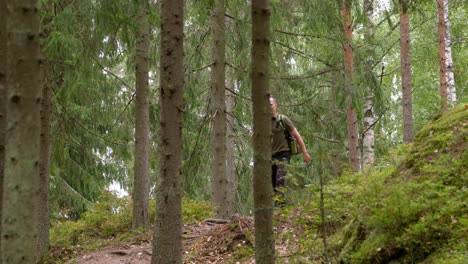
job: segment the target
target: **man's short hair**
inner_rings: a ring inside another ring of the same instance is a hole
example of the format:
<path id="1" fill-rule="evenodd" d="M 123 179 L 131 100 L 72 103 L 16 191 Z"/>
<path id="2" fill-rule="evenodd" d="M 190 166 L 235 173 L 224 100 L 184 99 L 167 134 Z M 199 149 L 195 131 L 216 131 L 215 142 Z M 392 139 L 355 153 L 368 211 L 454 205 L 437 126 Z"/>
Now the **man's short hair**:
<path id="1" fill-rule="evenodd" d="M 276 99 L 277 98 L 272 95 L 270 95 L 270 98 L 274 100 L 276 104 L 277 102 L 278 104 L 278 100 Z"/>

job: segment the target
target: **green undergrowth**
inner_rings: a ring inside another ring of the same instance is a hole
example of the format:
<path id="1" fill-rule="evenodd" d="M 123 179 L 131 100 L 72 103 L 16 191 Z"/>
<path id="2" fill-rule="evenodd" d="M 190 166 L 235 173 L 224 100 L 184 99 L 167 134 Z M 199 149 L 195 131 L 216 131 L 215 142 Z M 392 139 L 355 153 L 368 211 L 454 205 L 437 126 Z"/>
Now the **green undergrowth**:
<path id="1" fill-rule="evenodd" d="M 465 263 L 468 259 L 468 173 L 468 157 L 466 140 L 468 136 L 468 105 L 461 104 L 424 127 L 417 134 L 413 144 L 401 146 L 392 152 L 374 168 L 357 174 L 345 173 L 338 179 L 324 187 L 324 212 L 322 221 L 319 192 L 314 188 L 314 194 L 304 207 L 304 211 L 295 221 L 302 224 L 306 238 L 300 244 L 300 248 L 306 248 L 310 252 L 320 252 L 322 259 L 326 258 L 335 263 Z M 325 233 L 326 247 L 324 242 Z"/>
<path id="2" fill-rule="evenodd" d="M 128 197 L 120 198 L 109 192 L 102 195 L 97 203 L 77 221 L 57 221 L 53 222 L 50 230 L 51 246 L 51 263 L 60 263 L 59 260 L 64 261 L 83 251 L 90 251 L 105 247 L 126 243 L 142 243 L 148 241 L 152 238 L 152 232 L 139 229 L 131 230 L 132 218 L 132 205 Z M 213 209 L 209 203 L 205 202 L 183 199 L 183 209 L 182 216 L 184 224 L 196 223 L 212 216 Z M 150 203 L 150 217 L 151 223 L 155 218 L 155 202 L 153 199 Z"/>

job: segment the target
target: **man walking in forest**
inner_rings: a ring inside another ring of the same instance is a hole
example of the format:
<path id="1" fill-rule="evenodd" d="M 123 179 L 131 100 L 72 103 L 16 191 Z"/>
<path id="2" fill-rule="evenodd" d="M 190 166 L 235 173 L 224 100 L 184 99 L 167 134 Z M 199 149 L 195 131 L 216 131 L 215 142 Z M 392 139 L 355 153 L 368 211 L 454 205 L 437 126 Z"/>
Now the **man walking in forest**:
<path id="1" fill-rule="evenodd" d="M 303 140 L 301 136 L 290 119 L 283 115 L 278 114 L 277 110 L 278 104 L 276 98 L 271 95 L 269 99 L 270 103 L 270 108 L 272 116 L 271 122 L 272 128 L 272 182 L 275 195 L 275 206 L 280 206 L 284 205 L 284 194 L 282 190 L 285 184 L 285 179 L 287 171 L 286 167 L 290 161 L 291 153 L 287 136 L 289 133 L 295 139 L 298 144 L 305 163 L 309 163 L 311 159 L 310 155 L 308 153 Z"/>

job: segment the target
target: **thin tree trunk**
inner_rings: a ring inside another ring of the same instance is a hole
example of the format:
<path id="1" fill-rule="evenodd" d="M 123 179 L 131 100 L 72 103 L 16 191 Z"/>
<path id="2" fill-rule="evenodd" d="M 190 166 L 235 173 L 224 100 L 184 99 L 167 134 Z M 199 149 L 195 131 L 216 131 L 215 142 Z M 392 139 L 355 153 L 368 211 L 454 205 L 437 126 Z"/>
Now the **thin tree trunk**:
<path id="1" fill-rule="evenodd" d="M 375 160 L 375 156 L 374 139 L 375 139 L 374 132 L 375 119 L 373 109 L 373 96 L 369 95 L 365 100 L 364 107 L 364 116 L 363 127 L 364 131 L 363 144 L 363 163 L 364 167 L 368 167 L 373 164 Z"/>
<path id="2" fill-rule="evenodd" d="M 0 73 L 0 236 L 2 228 L 3 194 L 4 170 L 5 158 L 5 143 L 6 121 L 6 95 L 7 83 L 6 78 L 7 64 L 5 63 L 7 60 L 7 40 L 6 28 L 7 30 L 6 22 L 7 24 L 6 15 L 6 0 L 0 0 L 0 63 Z M 0 263 L 2 263 L 2 240 L 0 237 Z"/>
<path id="3" fill-rule="evenodd" d="M 46 16 L 42 20 L 42 44 L 41 51 L 44 61 L 41 72 L 42 82 L 42 98 L 40 115 L 41 119 L 40 150 L 41 155 L 40 166 L 40 190 L 36 213 L 38 228 L 37 251 L 37 262 L 42 263 L 48 255 L 49 245 L 49 231 L 50 227 L 49 202 L 50 168 L 51 142 L 50 134 L 51 132 L 52 96 L 54 81 L 52 63 L 45 58 L 45 43 L 50 34 L 50 30 L 52 19 L 51 13 L 54 7 L 54 1 L 48 0 L 43 7 L 46 11 Z"/>
<path id="4" fill-rule="evenodd" d="M 447 111 L 447 75 L 446 56 L 445 51 L 446 53 L 445 42 L 445 27 L 444 0 L 437 0 L 438 20 L 438 24 L 439 46 L 439 59 L 440 85 L 441 107 L 441 112 L 443 113 Z"/>
<path id="5" fill-rule="evenodd" d="M 38 227 L 37 258 L 40 263 L 48 256 L 49 242 L 50 217 L 49 214 L 49 195 L 50 173 L 50 165 L 51 145 L 50 134 L 52 97 L 52 90 L 53 82 L 52 67 L 50 62 L 46 62 L 42 71 L 44 78 L 42 95 L 43 99 L 41 105 L 41 123 L 40 146 L 40 183 L 39 187 L 40 191 L 37 207 L 37 221 Z"/>
<path id="6" fill-rule="evenodd" d="M 211 171 L 213 200 L 217 217 L 222 218 L 229 218 L 233 213 L 232 202 L 228 200 L 229 196 L 228 183 L 226 172 L 226 129 L 225 96 L 225 13 L 224 0 L 216 0 L 213 8 L 210 21 L 212 36 L 211 51 L 213 64 L 211 72 L 211 107 L 212 123 L 211 146 L 211 156 L 212 164 Z"/>
<path id="7" fill-rule="evenodd" d="M 255 221 L 255 255 L 256 263 L 275 263 L 275 253 L 272 216 L 273 212 L 273 191 L 270 177 L 272 170 L 271 165 L 271 116 L 269 104 L 269 87 L 270 67 L 269 62 L 271 33 L 270 24 L 271 9 L 269 0 L 252 0 L 252 58 L 251 93 L 253 104 L 253 127 L 254 133 L 253 137 L 254 157 L 253 180 L 254 203 L 255 211 L 254 215 Z"/>
<path id="8" fill-rule="evenodd" d="M 235 145 L 234 120 L 233 112 L 234 108 L 234 94 L 230 91 L 226 89 L 226 138 L 226 174 L 228 195 L 227 200 L 231 204 L 227 205 L 231 208 L 233 215 L 235 212 L 235 205 L 237 186 L 237 182 L 235 170 Z"/>
<path id="9" fill-rule="evenodd" d="M 372 88 L 373 87 L 369 87 L 365 101 L 364 105 L 363 132 L 363 167 L 367 167 L 373 164 L 375 160 L 374 135 L 374 131 L 375 119 L 373 107 L 374 101 L 374 92 Z M 373 43 L 374 36 L 373 11 L 373 0 L 364 0 L 364 10 L 368 19 L 368 23 L 366 32 L 365 37 L 367 39 L 367 43 Z M 368 76 L 374 76 L 372 65 L 374 64 L 374 58 L 372 57 L 366 62 L 367 66 Z"/>
<path id="10" fill-rule="evenodd" d="M 446 55 L 447 77 L 447 95 L 448 103 L 449 107 L 453 107 L 457 103 L 456 88 L 454 74 L 454 68 L 452 54 L 451 34 L 450 28 L 451 28 L 449 16 L 449 0 L 444 0 L 444 7 L 445 29 L 445 43 Z"/>
<path id="11" fill-rule="evenodd" d="M 352 42 L 352 32 L 353 34 L 351 15 L 351 0 L 341 0 L 341 11 L 343 30 L 346 40 L 343 46 L 344 50 L 345 68 L 345 87 L 347 111 L 348 149 L 349 147 L 349 160 L 354 170 L 358 171 L 360 168 L 360 161 L 359 138 L 358 123 L 356 111 L 352 103 L 352 92 L 353 88 L 352 85 L 354 73 L 354 66 Z"/>
<path id="12" fill-rule="evenodd" d="M 411 70 L 410 47 L 409 22 L 409 9 L 408 4 L 409 0 L 400 0 L 400 29 L 401 39 L 400 37 L 401 54 L 402 86 L 403 117 L 403 139 L 404 143 L 409 143 L 413 142 L 414 138 L 413 125 L 412 102 L 412 87 L 411 83 L 412 81 Z"/>
<path id="13" fill-rule="evenodd" d="M 161 0 L 161 25 L 160 92 L 159 102 L 160 108 L 159 171 L 156 194 L 156 216 L 153 245 L 152 264 L 168 263 L 182 263 L 182 219 L 181 215 L 182 209 L 182 123 L 184 77 L 183 35 L 184 15 L 184 0 Z"/>
<path id="14" fill-rule="evenodd" d="M 136 89 L 135 112 L 135 137 L 134 172 L 134 183 L 132 195 L 133 202 L 132 229 L 141 228 L 149 228 L 149 134 L 149 89 L 148 85 L 149 73 L 149 47 L 150 29 L 147 12 L 148 8 L 148 4 L 147 0 L 139 0 L 138 28 L 136 44 L 135 71 Z"/>
<path id="15" fill-rule="evenodd" d="M 42 62 L 40 58 L 39 31 L 40 20 L 38 15 L 37 0 L 18 0 L 16 1 L 7 1 L 7 43 L 8 47 L 7 64 L 8 69 L 15 69 L 7 72 L 8 86 L 6 108 L 7 116 L 6 123 L 7 129 L 6 134 L 5 165 L 2 224 L 1 236 L 2 244 L 3 263 L 15 264 L 26 263 L 34 263 L 36 255 L 37 229 L 37 218 L 33 216 L 36 209 L 36 202 L 39 198 L 40 150 L 40 144 L 41 122 L 40 117 L 42 90 L 40 84 L 40 66 Z"/>

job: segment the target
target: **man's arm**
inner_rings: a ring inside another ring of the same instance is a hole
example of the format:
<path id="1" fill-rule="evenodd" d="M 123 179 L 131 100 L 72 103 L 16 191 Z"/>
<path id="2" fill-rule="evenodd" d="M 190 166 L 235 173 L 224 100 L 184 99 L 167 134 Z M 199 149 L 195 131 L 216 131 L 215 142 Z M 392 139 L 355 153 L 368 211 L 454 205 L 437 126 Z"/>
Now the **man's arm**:
<path id="1" fill-rule="evenodd" d="M 309 154 L 308 153 L 303 140 L 301 136 L 296 128 L 294 128 L 290 133 L 296 140 L 299 145 L 300 148 L 303 155 L 303 158 L 305 163 L 309 163 L 311 160 L 311 158 Z"/>

